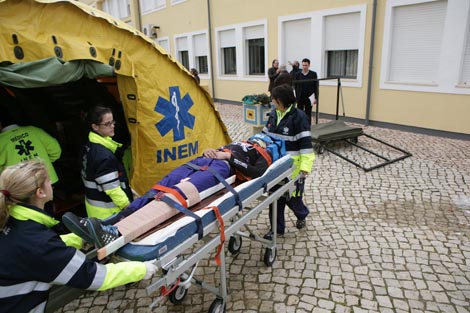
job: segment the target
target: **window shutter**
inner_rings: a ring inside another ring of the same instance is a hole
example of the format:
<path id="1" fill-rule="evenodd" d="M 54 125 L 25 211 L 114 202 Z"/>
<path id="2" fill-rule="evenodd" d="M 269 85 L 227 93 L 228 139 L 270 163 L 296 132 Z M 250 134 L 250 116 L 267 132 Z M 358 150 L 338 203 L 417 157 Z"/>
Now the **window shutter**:
<path id="1" fill-rule="evenodd" d="M 334 50 L 354 50 L 359 48 L 359 37 L 360 13 L 358 12 L 352 13 L 333 15 L 325 17 L 325 50 L 329 51 Z"/>
<path id="2" fill-rule="evenodd" d="M 311 24 L 311 19 L 301 19 L 299 20 L 288 21 L 283 23 L 284 33 L 284 38 L 283 43 L 284 45 L 283 50 L 285 54 L 285 60 L 282 62 L 292 61 L 296 60 L 300 62 L 304 58 L 310 56 L 310 52 Z"/>
<path id="3" fill-rule="evenodd" d="M 432 2 L 395 7 L 392 12 L 392 35 L 390 55 L 390 69 L 388 78 L 390 81 L 432 83 L 436 81 L 438 72 L 442 39 L 446 13 L 447 1 L 436 1 Z"/>
<path id="4" fill-rule="evenodd" d="M 188 42 L 187 37 L 181 37 L 176 39 L 177 49 L 177 51 L 188 51 Z"/>
<path id="5" fill-rule="evenodd" d="M 264 38 L 264 29 L 263 25 L 259 25 L 259 26 L 248 27 L 244 28 L 245 36 L 245 40 L 255 39 Z"/>
<path id="6" fill-rule="evenodd" d="M 198 34 L 200 35 L 196 35 L 193 37 L 194 43 L 194 50 L 195 48 L 194 55 L 197 56 L 206 56 L 208 55 L 207 42 L 206 38 L 206 34 Z"/>
<path id="7" fill-rule="evenodd" d="M 169 47 L 169 43 L 168 39 L 161 39 L 163 40 L 158 40 L 158 44 L 164 49 L 168 52 L 170 51 Z"/>
<path id="8" fill-rule="evenodd" d="M 220 43 L 220 47 L 223 48 L 234 47 L 236 46 L 235 35 L 235 30 L 233 29 L 230 30 L 222 31 L 219 33 Z"/>

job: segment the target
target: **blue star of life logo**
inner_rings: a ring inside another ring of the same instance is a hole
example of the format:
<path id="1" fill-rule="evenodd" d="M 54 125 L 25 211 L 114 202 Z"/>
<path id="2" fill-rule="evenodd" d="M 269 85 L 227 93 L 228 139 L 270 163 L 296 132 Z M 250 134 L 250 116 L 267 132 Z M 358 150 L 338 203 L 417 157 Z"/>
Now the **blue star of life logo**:
<path id="1" fill-rule="evenodd" d="M 184 126 L 192 129 L 194 128 L 195 116 L 189 113 L 189 109 L 193 106 L 193 101 L 188 93 L 181 99 L 180 91 L 178 86 L 169 87 L 169 100 L 159 97 L 154 110 L 165 117 L 157 123 L 155 125 L 162 137 L 172 130 L 173 130 L 173 140 L 177 141 L 185 139 Z"/>

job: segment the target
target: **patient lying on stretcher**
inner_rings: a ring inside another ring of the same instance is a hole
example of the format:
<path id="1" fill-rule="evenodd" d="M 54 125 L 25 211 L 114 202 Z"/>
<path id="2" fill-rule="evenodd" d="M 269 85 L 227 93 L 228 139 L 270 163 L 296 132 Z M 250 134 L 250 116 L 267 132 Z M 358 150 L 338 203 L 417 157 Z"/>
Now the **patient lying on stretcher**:
<path id="1" fill-rule="evenodd" d="M 96 244 L 98 248 L 105 246 L 124 234 L 119 222 L 132 218 L 133 214 L 156 198 L 157 193 L 163 192 L 179 202 L 199 202 L 193 196 L 218 184 L 235 173 L 238 179 L 247 180 L 261 176 L 273 161 L 285 155 L 284 143 L 280 140 L 261 133 L 250 137 L 247 142 L 233 142 L 217 149 L 206 149 L 202 156 L 196 158 L 172 171 L 150 189 L 147 193 L 133 201 L 129 206 L 118 213 L 104 220 L 93 218 L 81 218 L 70 212 L 65 213 L 62 220 L 68 229 L 90 243 Z"/>

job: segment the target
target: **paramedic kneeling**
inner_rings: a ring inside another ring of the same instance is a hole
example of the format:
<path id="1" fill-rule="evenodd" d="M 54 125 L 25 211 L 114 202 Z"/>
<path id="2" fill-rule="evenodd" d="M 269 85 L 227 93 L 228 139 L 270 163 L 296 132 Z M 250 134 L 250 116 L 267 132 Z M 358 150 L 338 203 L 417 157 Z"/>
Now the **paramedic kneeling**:
<path id="1" fill-rule="evenodd" d="M 290 154 L 294 162 L 294 170 L 292 176 L 294 179 L 300 172 L 300 178 L 296 185 L 296 190 L 289 199 L 282 197 L 277 201 L 277 235 L 283 235 L 285 231 L 285 219 L 284 212 L 286 203 L 294 213 L 297 218 L 296 226 L 299 230 L 306 226 L 306 218 L 309 213 L 309 209 L 305 205 L 302 200 L 305 177 L 311 172 L 315 156 L 312 144 L 310 123 L 305 113 L 295 107 L 295 97 L 292 88 L 287 85 L 281 85 L 273 88 L 271 95 L 273 101 L 275 105 L 275 109 L 270 112 L 267 124 L 262 131 L 271 135 L 275 135 L 285 140 L 287 154 Z M 268 239 L 272 238 L 273 233 L 271 231 L 264 236 Z M 272 224 L 272 213 L 270 209 L 270 220 Z"/>
<path id="2" fill-rule="evenodd" d="M 49 291 L 52 284 L 65 285 L 76 288 L 91 290 L 104 290 L 144 279 L 148 279 L 156 272 L 157 267 L 150 262 L 125 262 L 114 264 L 100 264 L 87 259 L 81 251 L 77 250 L 83 243 L 82 239 L 73 234 L 60 236 L 51 228 L 60 223 L 44 211 L 44 204 L 53 199 L 53 193 L 46 167 L 41 161 L 29 161 L 8 167 L 0 174 L 0 245 L 2 253 L 0 260 L 0 312 L 45 312 Z"/>

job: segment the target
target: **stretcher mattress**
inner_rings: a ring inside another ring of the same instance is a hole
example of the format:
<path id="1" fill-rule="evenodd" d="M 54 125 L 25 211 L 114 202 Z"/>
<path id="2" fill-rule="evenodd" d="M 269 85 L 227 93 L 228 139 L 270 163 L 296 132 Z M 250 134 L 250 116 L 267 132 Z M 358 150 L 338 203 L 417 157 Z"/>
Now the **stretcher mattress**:
<path id="1" fill-rule="evenodd" d="M 179 219 L 173 223 L 153 233 L 139 241 L 135 241 L 127 244 L 116 252 L 117 256 L 130 260 L 142 261 L 155 259 L 159 259 L 176 247 L 195 234 L 197 234 L 197 225 L 195 219 L 186 216 Z M 289 170 L 293 163 L 289 154 L 273 163 L 261 177 L 240 184 L 235 189 L 238 193 L 241 200 L 246 199 L 256 192 L 261 189 L 265 189 L 267 184 L 280 178 L 281 174 Z M 226 217 L 229 211 L 236 211 L 240 210 L 235 197 L 230 191 L 214 201 L 205 208 L 200 210 L 195 213 L 201 217 L 204 228 L 217 220 L 214 211 L 209 207 L 217 206 L 222 216 Z"/>

